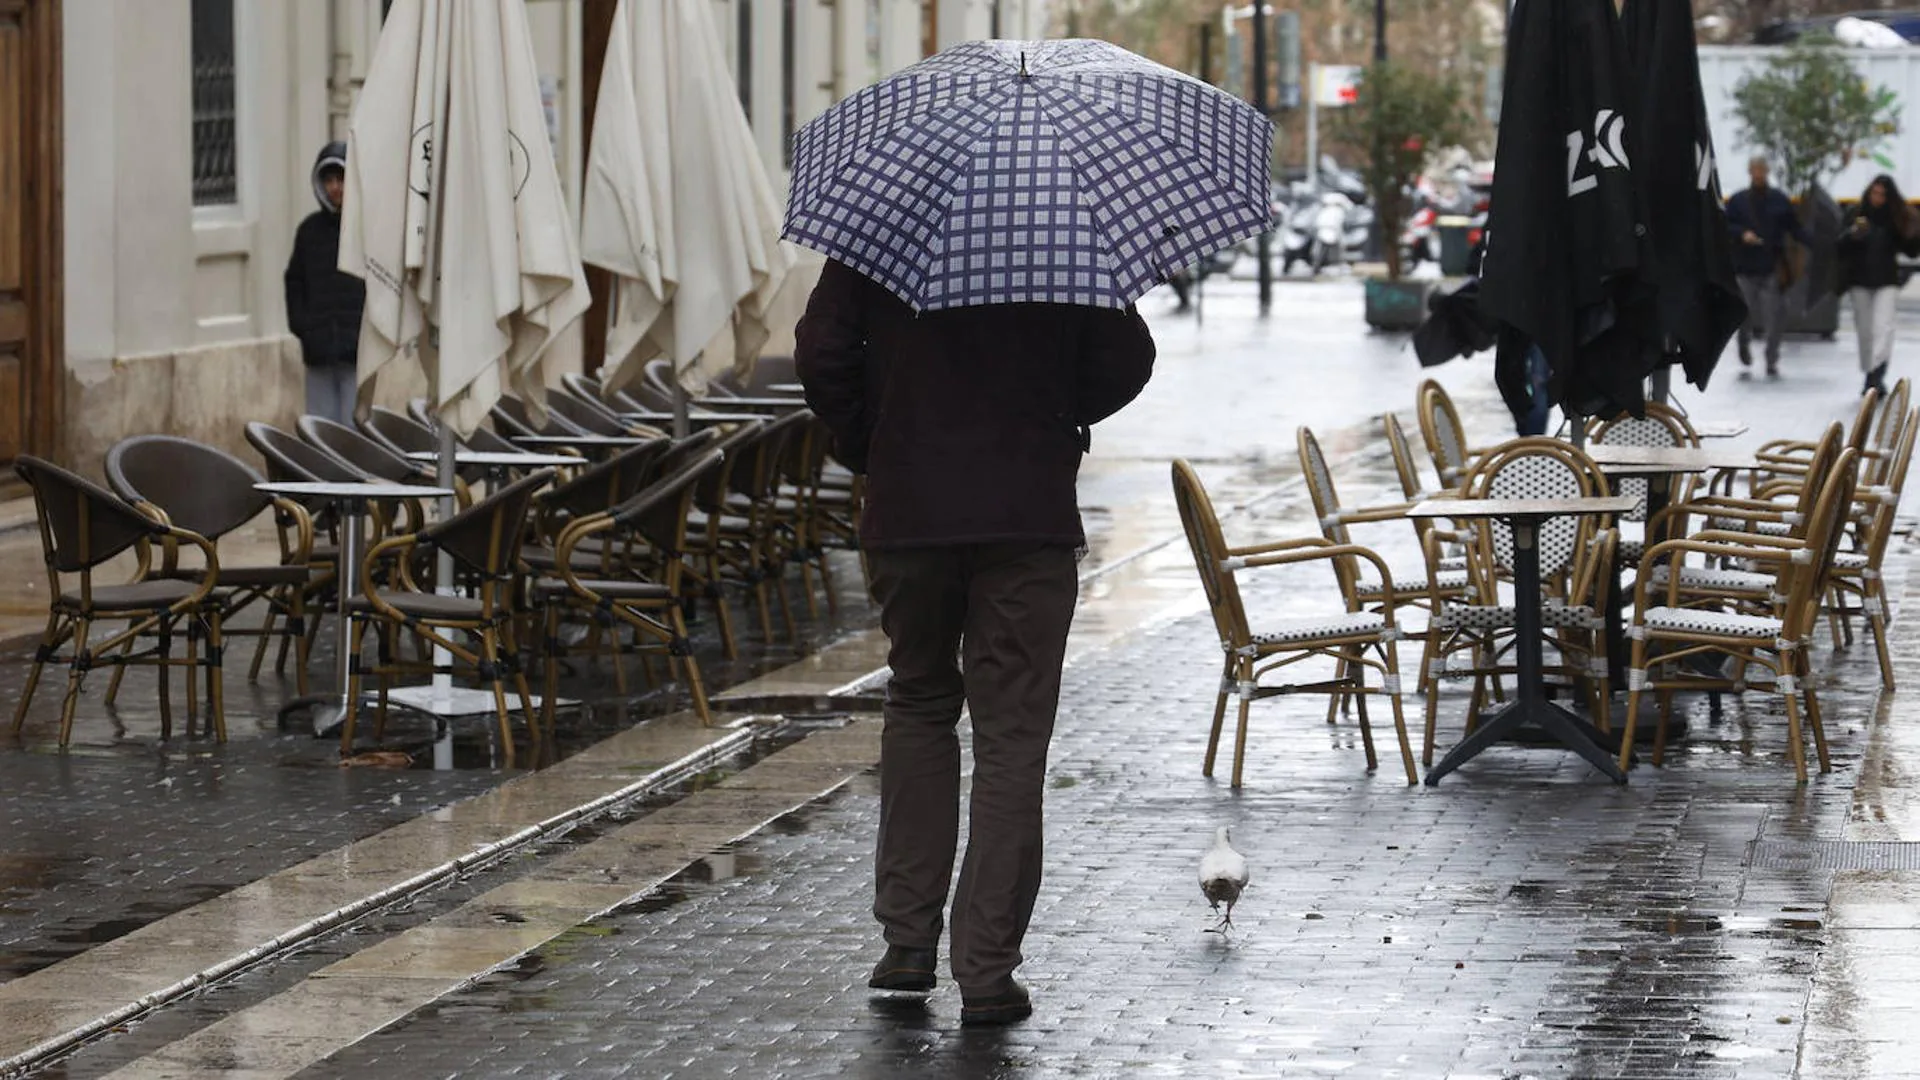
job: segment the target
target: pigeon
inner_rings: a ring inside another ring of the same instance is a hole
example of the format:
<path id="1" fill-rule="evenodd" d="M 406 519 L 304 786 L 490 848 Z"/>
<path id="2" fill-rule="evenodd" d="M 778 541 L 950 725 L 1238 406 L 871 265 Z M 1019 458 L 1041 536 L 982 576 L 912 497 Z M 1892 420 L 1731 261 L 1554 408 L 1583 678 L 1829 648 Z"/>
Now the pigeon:
<path id="1" fill-rule="evenodd" d="M 1231 846 L 1229 827 L 1221 826 L 1216 831 L 1214 843 L 1204 854 L 1200 864 L 1199 877 L 1200 887 L 1215 913 L 1221 913 L 1221 903 L 1226 905 L 1220 923 L 1207 932 L 1223 932 L 1232 928 L 1231 911 L 1249 880 L 1249 869 L 1245 857 Z"/>

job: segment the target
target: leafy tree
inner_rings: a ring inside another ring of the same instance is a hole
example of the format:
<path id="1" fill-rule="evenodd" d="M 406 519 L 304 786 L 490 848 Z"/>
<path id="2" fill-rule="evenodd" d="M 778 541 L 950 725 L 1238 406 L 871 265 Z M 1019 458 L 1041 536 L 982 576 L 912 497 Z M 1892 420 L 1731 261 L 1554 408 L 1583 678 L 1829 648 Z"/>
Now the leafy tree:
<path id="1" fill-rule="evenodd" d="M 1409 209 L 1410 192 L 1431 150 L 1461 141 L 1465 127 L 1459 87 L 1453 80 L 1394 62 L 1373 65 L 1364 70 L 1355 103 L 1339 112 L 1334 132 L 1363 156 L 1360 171 L 1372 194 L 1390 280 L 1399 280 L 1403 272 L 1398 241 Z"/>
<path id="2" fill-rule="evenodd" d="M 1869 87 L 1844 50 L 1829 37 L 1804 37 L 1768 61 L 1764 70 L 1744 76 L 1734 91 L 1741 140 L 1765 153 L 1779 167 L 1784 191 L 1807 192 L 1824 178 L 1846 167 L 1857 154 L 1870 152 L 1881 140 L 1899 132 L 1900 108 L 1890 89 Z"/>

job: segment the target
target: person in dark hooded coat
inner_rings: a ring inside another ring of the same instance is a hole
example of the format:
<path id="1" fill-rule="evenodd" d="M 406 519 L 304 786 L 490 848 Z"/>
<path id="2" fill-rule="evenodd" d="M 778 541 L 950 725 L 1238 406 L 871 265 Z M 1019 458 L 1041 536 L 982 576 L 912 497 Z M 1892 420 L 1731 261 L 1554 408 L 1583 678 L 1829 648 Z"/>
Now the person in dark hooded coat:
<path id="1" fill-rule="evenodd" d="M 350 425 L 356 400 L 356 357 L 365 293 L 362 279 L 338 270 L 347 145 L 337 140 L 323 147 L 312 169 L 313 192 L 321 207 L 300 224 L 283 278 L 289 331 L 301 342 L 306 373 L 306 412 Z"/>

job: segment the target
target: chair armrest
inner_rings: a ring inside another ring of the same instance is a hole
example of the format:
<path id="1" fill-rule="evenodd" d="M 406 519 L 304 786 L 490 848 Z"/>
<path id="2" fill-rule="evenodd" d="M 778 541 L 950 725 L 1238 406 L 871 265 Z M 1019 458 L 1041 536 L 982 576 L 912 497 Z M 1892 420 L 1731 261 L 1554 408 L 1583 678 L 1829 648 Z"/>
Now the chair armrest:
<path id="1" fill-rule="evenodd" d="M 1330 516 L 1331 521 L 1338 524 L 1366 524 L 1402 520 L 1415 504 L 1410 502 L 1376 506 L 1340 509 Z"/>
<path id="2" fill-rule="evenodd" d="M 1393 625 L 1392 611 L 1396 604 L 1395 591 L 1390 571 L 1384 560 L 1369 548 L 1351 544 L 1336 544 L 1319 538 L 1296 546 L 1293 550 L 1277 551 L 1245 557 L 1235 556 L 1225 559 L 1219 569 L 1230 574 L 1241 569 L 1252 569 L 1350 557 L 1370 562 L 1378 575 L 1382 591 L 1378 602 L 1386 615 L 1388 627 Z"/>
<path id="3" fill-rule="evenodd" d="M 555 540 L 555 565 L 553 573 L 580 597 L 596 605 L 603 603 L 603 598 L 596 592 L 588 588 L 572 568 L 573 555 L 578 544 L 589 537 L 610 531 L 619 523 L 611 512 L 603 512 L 578 519 L 568 524 Z M 608 564 L 603 557 L 603 568 Z"/>
<path id="4" fill-rule="evenodd" d="M 1269 553 L 1292 550 L 1306 546 L 1324 546 L 1332 543 L 1322 537 L 1308 537 L 1240 547 L 1228 547 L 1226 554 L 1231 558 L 1241 558 L 1264 555 Z"/>
<path id="5" fill-rule="evenodd" d="M 178 559 L 179 541 L 169 535 L 161 540 L 162 561 L 160 571 L 163 575 L 172 576 L 178 571 Z M 161 506 L 141 499 L 131 502 L 135 509 L 164 529 L 170 529 L 172 525 L 170 517 Z M 145 579 L 151 571 L 147 558 L 141 558 L 140 573 L 127 583 L 132 584 Z"/>
<path id="6" fill-rule="evenodd" d="M 284 565 L 298 565 L 310 562 L 315 538 L 315 527 L 310 512 L 302 505 L 287 498 L 276 496 L 271 503 L 276 515 L 276 522 L 279 527 L 282 550 L 282 561 Z M 286 530 L 290 524 L 295 538 L 291 544 L 287 543 Z"/>
<path id="7" fill-rule="evenodd" d="M 1659 562 L 1670 560 L 1676 563 L 1691 553 L 1727 559 L 1742 559 L 1756 562 L 1775 563 L 1790 561 L 1797 557 L 1795 552 L 1745 543 L 1744 535 L 1739 543 L 1722 542 L 1717 540 L 1681 539 L 1664 541 L 1648 549 L 1637 569 L 1634 591 L 1634 616 L 1636 624 L 1642 622 L 1654 569 Z M 1680 602 L 1681 574 L 1672 571 L 1665 586 L 1666 605 L 1677 606 Z"/>
<path id="8" fill-rule="evenodd" d="M 403 579 L 411 585 L 408 557 L 419 542 L 416 535 L 409 533 L 381 539 L 367 552 L 358 570 L 360 577 L 360 591 L 379 615 L 390 620 L 404 622 L 407 617 L 381 598 L 376 585 L 373 570 L 382 562 L 392 557 L 397 563 Z"/>
<path id="9" fill-rule="evenodd" d="M 185 611 L 199 606 L 216 587 L 219 571 L 219 561 L 216 547 L 210 540 L 192 531 L 169 525 L 163 530 L 168 542 L 176 546 L 186 544 L 199 548 L 204 558 L 206 571 L 189 597 L 173 605 L 174 611 Z"/>
<path id="10" fill-rule="evenodd" d="M 1619 541 L 1618 527 L 1610 527 L 1596 532 L 1586 550 L 1586 557 L 1575 561 L 1573 578 L 1569 588 L 1569 596 L 1575 599 L 1591 597 L 1594 611 L 1604 613 L 1607 607 L 1607 591 Z"/>
<path id="11" fill-rule="evenodd" d="M 1801 539 L 1724 530 L 1705 530 L 1688 538 L 1696 541 L 1790 550 L 1797 550 L 1805 547 L 1805 541 Z"/>

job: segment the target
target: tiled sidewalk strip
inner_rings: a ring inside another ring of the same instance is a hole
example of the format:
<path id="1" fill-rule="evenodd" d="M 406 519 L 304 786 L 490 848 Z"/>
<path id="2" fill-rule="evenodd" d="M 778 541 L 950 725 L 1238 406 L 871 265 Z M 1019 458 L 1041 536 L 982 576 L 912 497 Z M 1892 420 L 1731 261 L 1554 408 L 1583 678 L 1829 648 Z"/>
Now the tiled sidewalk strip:
<path id="1" fill-rule="evenodd" d="M 878 754 L 879 723 L 871 718 L 812 735 L 721 782 L 545 863 L 526 877 L 495 888 L 443 916 L 333 964 L 288 991 L 232 1015 L 110 1075 L 126 1080 L 224 1072 L 285 1077 L 420 1009 L 450 991 L 577 926 L 642 897 L 695 861 L 833 790 L 873 764 Z"/>
<path id="2" fill-rule="evenodd" d="M 660 789 L 746 746 L 755 735 L 749 728 L 717 732 L 678 714 L 619 735 L 598 749 L 288 869 L 96 947 L 76 957 L 0 986 L 0 1075 L 15 1074 L 34 1062 L 352 920 L 596 814 Z M 103 1000 L 120 995 L 127 1003 L 101 1014 Z M 259 942 L 236 953 L 235 941 Z"/>

